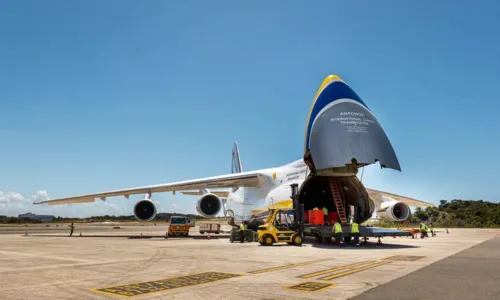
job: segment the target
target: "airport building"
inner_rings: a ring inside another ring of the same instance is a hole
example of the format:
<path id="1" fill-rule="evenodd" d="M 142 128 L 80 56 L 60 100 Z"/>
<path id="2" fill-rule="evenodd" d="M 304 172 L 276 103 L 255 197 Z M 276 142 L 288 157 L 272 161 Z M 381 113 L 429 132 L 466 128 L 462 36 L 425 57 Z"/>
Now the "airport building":
<path id="1" fill-rule="evenodd" d="M 33 221 L 48 222 L 52 221 L 55 217 L 52 215 L 38 215 L 30 213 L 25 213 L 27 214 L 21 214 L 18 216 L 19 220 L 24 221 Z"/>

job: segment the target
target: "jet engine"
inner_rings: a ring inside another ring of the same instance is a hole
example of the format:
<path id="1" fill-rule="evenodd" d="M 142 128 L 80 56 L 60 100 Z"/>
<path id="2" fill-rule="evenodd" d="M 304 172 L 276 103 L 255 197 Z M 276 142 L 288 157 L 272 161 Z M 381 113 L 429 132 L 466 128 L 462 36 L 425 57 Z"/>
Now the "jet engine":
<path id="1" fill-rule="evenodd" d="M 216 216 L 220 211 L 222 207 L 222 202 L 220 198 L 216 195 L 211 193 L 206 193 L 198 200 L 196 208 L 198 213 L 204 217 L 208 218 Z"/>
<path id="2" fill-rule="evenodd" d="M 137 202 L 134 207 L 133 211 L 135 216 L 137 220 L 142 221 L 150 221 L 154 219 L 157 213 L 156 207 L 154 202 L 152 200 L 148 199 L 142 199 Z"/>
<path id="3" fill-rule="evenodd" d="M 389 221 L 395 221 L 400 222 L 404 221 L 408 219 L 410 215 L 410 210 L 409 206 L 405 203 L 397 201 L 390 201 L 388 202 L 382 202 L 381 207 L 377 214 L 382 220 Z"/>

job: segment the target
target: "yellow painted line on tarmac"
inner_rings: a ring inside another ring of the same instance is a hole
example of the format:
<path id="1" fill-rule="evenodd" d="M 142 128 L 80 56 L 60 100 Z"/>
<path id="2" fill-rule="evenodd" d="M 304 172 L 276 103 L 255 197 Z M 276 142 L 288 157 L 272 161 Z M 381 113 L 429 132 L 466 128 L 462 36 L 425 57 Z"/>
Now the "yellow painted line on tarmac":
<path id="1" fill-rule="evenodd" d="M 374 263 L 364 266 L 347 271 L 338 273 L 331 275 L 319 278 L 321 280 L 330 280 L 349 275 L 356 273 L 373 268 L 383 265 L 388 264 L 393 262 L 391 261 L 383 261 L 375 263 Z"/>
<path id="2" fill-rule="evenodd" d="M 243 275 L 239 274 L 216 272 L 207 272 L 184 276 L 178 276 L 170 278 L 153 281 L 134 283 L 91 290 L 94 292 L 110 295 L 126 298 L 158 292 L 187 287 L 210 283 L 231 278 L 238 277 Z"/>
<path id="3" fill-rule="evenodd" d="M 400 255 L 394 255 L 396 256 L 392 256 L 382 259 L 384 260 L 401 261 L 417 261 L 422 259 L 426 257 L 424 256 L 418 256 Z"/>
<path id="4" fill-rule="evenodd" d="M 374 260 L 370 260 L 368 261 L 363 261 L 355 263 L 344 265 L 339 266 L 332 268 L 316 272 L 302 275 L 297 277 L 299 278 L 303 278 L 305 279 L 317 276 L 326 274 L 345 269 L 352 267 L 355 267 L 375 262 Z"/>
<path id="5" fill-rule="evenodd" d="M 336 284 L 319 282 L 304 282 L 290 286 L 286 287 L 283 288 L 297 291 L 314 292 L 318 292 L 329 287 L 336 286 Z"/>
<path id="6" fill-rule="evenodd" d="M 321 259 L 319 260 L 308 261 L 304 262 L 295 264 L 291 264 L 278 267 L 269 268 L 258 270 L 252 271 L 247 273 L 254 274 L 259 274 L 274 271 L 286 269 L 295 267 L 307 265 L 317 263 L 327 261 L 332 259 Z"/>

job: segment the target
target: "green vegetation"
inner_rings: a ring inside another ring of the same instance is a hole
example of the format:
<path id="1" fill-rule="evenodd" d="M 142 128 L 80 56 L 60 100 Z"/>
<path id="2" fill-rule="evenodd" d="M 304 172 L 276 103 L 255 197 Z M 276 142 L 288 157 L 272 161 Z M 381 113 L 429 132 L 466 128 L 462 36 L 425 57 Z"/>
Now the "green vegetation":
<path id="1" fill-rule="evenodd" d="M 19 222 L 17 217 L 9 217 L 2 215 L 0 215 L 0 223 L 7 224 L 14 224 Z"/>
<path id="2" fill-rule="evenodd" d="M 467 200 L 453 200 L 449 202 L 446 200 L 441 200 L 438 207 L 428 207 L 424 209 L 418 208 L 414 211 L 409 220 L 410 227 L 417 227 L 421 221 L 429 221 L 433 223 L 435 227 L 453 227 L 476 228 L 496 228 L 500 227 L 500 203 L 494 203 L 481 200 L 477 201 Z M 380 222 L 379 227 L 395 227 L 398 225 L 393 222 Z"/>

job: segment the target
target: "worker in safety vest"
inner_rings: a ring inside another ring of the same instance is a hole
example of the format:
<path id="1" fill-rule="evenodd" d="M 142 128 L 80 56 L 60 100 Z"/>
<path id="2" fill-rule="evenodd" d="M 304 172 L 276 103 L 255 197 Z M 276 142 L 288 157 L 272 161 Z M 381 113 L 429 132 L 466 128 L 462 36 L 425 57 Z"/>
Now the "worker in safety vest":
<path id="1" fill-rule="evenodd" d="M 338 221 L 334 224 L 333 228 L 335 239 L 340 245 L 342 248 L 344 244 L 343 238 L 343 234 L 341 225 Z"/>
<path id="2" fill-rule="evenodd" d="M 429 228 L 432 235 L 432 236 L 436 236 L 435 231 L 434 233 L 433 223 L 430 223 L 430 224 Z"/>
<path id="3" fill-rule="evenodd" d="M 428 226 L 425 222 L 424 225 L 425 237 L 429 237 L 428 232 L 429 234 Z"/>
<path id="4" fill-rule="evenodd" d="M 245 221 L 240 224 L 240 243 L 244 243 L 245 232 L 246 228 L 246 221 Z"/>
<path id="5" fill-rule="evenodd" d="M 74 229 L 75 228 L 74 223 L 71 223 L 70 228 L 70 235 L 68 236 L 72 236 Z"/>
<path id="6" fill-rule="evenodd" d="M 421 239 L 422 237 L 423 239 L 426 235 L 425 225 L 422 221 L 420 224 Z"/>
<path id="7" fill-rule="evenodd" d="M 359 238 L 360 234 L 359 229 L 359 224 L 357 222 L 353 221 L 351 225 L 351 236 L 353 236 L 355 241 L 356 247 L 359 247 Z"/>
<path id="8" fill-rule="evenodd" d="M 323 207 L 324 221 L 324 225 L 327 225 L 328 223 L 328 208 L 327 210 L 326 206 Z"/>
<path id="9" fill-rule="evenodd" d="M 430 232 L 431 234 L 431 231 L 430 226 L 426 225 L 426 234 L 428 238 L 429 234 Z"/>

